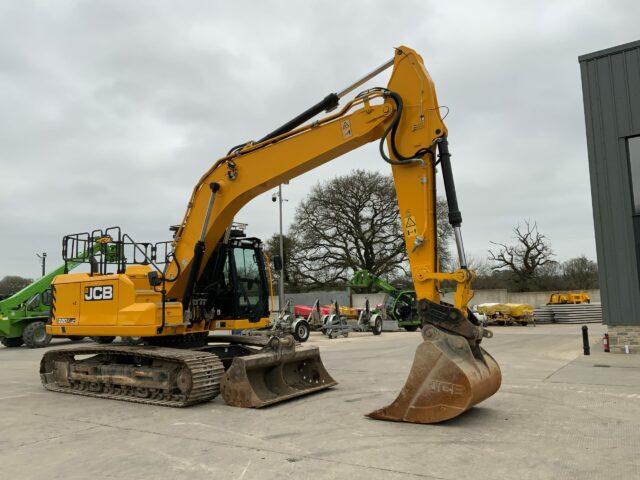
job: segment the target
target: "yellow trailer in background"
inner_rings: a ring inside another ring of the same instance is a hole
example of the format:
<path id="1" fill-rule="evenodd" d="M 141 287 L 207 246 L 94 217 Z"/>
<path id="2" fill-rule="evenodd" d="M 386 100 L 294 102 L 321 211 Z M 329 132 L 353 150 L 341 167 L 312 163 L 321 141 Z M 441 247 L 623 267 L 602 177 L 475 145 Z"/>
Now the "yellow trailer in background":
<path id="1" fill-rule="evenodd" d="M 487 323 L 500 325 L 519 324 L 524 326 L 534 322 L 534 307 L 529 304 L 501 303 L 485 303 L 477 306 L 477 311 L 487 316 Z"/>
<path id="2" fill-rule="evenodd" d="M 589 295 L 585 292 L 565 292 L 561 293 L 555 293 L 551 294 L 547 305 L 566 304 L 575 304 L 590 303 L 590 299 Z"/>

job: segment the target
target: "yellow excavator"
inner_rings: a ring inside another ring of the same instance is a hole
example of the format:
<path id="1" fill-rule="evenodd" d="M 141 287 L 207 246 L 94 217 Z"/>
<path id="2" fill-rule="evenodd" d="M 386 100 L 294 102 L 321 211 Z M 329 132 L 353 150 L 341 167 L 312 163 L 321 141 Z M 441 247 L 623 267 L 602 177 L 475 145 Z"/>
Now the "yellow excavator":
<path id="1" fill-rule="evenodd" d="M 170 406 L 184 406 L 211 400 L 220 392 L 228 405 L 258 408 L 336 385 L 323 365 L 317 347 L 296 344 L 292 336 L 209 335 L 210 331 L 261 328 L 268 323 L 268 280 L 260 242 L 233 228 L 234 217 L 252 198 L 365 144 L 379 139 L 379 153 L 392 169 L 423 334 L 407 382 L 393 403 L 367 415 L 376 419 L 432 424 L 455 417 L 498 391 L 502 377 L 497 363 L 479 344 L 492 333 L 481 326 L 467 306 L 472 296 L 473 271 L 468 270 L 461 234 L 461 218 L 454 185 L 447 136 L 433 84 L 420 55 L 408 47 L 395 48 L 393 58 L 342 91 L 331 95 L 259 140 L 241 143 L 215 162 L 196 184 L 181 223 L 173 228 L 173 240 L 156 244 L 138 243 L 115 227 L 63 237 L 63 257 L 69 261 L 89 245 L 101 245 L 89 260 L 90 272 L 58 275 L 53 283 L 53 302 L 48 334 L 91 337 L 142 336 L 146 344 L 138 346 L 101 345 L 48 351 L 41 360 L 40 374 L 44 388 L 60 392 Z M 454 229 L 460 268 L 450 273 L 438 271 L 436 213 L 436 168 L 441 169 L 449 208 L 449 220 Z M 365 89 L 338 109 L 341 99 L 390 66 L 394 68 L 386 88 Z M 444 281 L 456 283 L 454 305 L 441 302 L 439 286 Z M 309 121 L 324 111 L 333 113 L 314 121 Z"/>

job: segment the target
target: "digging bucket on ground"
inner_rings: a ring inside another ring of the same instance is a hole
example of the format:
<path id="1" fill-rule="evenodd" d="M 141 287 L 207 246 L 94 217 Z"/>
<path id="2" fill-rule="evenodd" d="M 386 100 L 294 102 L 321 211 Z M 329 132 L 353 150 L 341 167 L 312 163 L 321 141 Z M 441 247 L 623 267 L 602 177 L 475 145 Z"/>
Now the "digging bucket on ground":
<path id="1" fill-rule="evenodd" d="M 232 363 L 226 372 L 221 383 L 221 394 L 228 405 L 243 407 L 260 408 L 329 388 L 338 384 L 329 374 L 322 363 L 318 346 L 296 345 L 293 337 L 287 336 L 282 338 L 273 337 L 268 345 L 258 353 L 234 358 Z"/>
<path id="2" fill-rule="evenodd" d="M 478 345 L 461 336 L 445 332 L 431 325 L 427 325 L 422 329 L 423 342 L 418 346 L 409 375 L 398 397 L 389 405 L 367 415 L 373 419 L 419 423 L 437 423 L 456 417 L 496 393 L 501 384 L 501 371 L 495 359 Z"/>

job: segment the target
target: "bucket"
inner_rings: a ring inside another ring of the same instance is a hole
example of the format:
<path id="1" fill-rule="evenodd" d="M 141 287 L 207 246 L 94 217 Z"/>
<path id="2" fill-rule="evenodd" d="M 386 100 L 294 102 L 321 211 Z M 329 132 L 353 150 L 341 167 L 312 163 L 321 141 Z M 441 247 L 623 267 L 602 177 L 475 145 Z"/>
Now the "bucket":
<path id="1" fill-rule="evenodd" d="M 436 423 L 456 417 L 472 407 L 496 393 L 501 384 L 501 373 L 497 361 L 475 342 L 470 342 L 464 337 L 446 332 L 427 324 L 422 330 L 423 342 L 417 349 L 409 375 L 399 395 L 390 405 L 368 414 L 372 419 L 418 423 Z"/>
<path id="2" fill-rule="evenodd" d="M 322 363 L 318 346 L 296 346 L 292 336 L 281 337 L 272 337 L 267 346 L 258 353 L 236 357 L 226 372 L 221 383 L 221 394 L 228 405 L 249 408 L 260 408 L 329 388 L 338 384 L 329 374 Z"/>

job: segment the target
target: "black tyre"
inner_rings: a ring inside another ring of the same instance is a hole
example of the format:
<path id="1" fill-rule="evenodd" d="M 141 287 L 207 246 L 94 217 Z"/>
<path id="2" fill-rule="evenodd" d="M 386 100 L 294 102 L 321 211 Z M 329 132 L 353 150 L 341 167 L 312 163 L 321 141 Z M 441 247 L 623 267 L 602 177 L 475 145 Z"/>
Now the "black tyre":
<path id="1" fill-rule="evenodd" d="M 142 337 L 121 337 L 121 342 L 126 345 L 130 345 L 132 346 L 139 345 L 143 343 L 143 341 Z"/>
<path id="2" fill-rule="evenodd" d="M 23 332 L 22 338 L 24 342 L 24 344 L 30 348 L 39 348 L 46 347 L 50 343 L 52 336 L 46 333 L 46 321 L 33 321 L 26 326 Z"/>
<path id="3" fill-rule="evenodd" d="M 329 316 L 327 315 L 323 317 L 323 327 L 322 332 L 325 336 L 329 336 L 330 338 L 331 330 L 330 328 L 327 328 L 327 326 L 329 322 Z"/>
<path id="4" fill-rule="evenodd" d="M 415 332 L 418 328 L 418 326 L 416 325 L 406 325 L 403 327 L 406 331 L 411 332 Z"/>
<path id="5" fill-rule="evenodd" d="M 112 343 L 115 339 L 117 337 L 111 336 L 103 336 L 99 337 L 91 337 L 91 339 L 95 342 L 99 344 L 108 344 Z"/>
<path id="6" fill-rule="evenodd" d="M 67 336 L 66 338 L 71 341 L 74 342 L 80 341 L 84 339 L 86 337 L 82 336 Z"/>
<path id="7" fill-rule="evenodd" d="M 382 332 L 383 327 L 383 323 L 382 318 L 378 317 L 375 320 L 372 330 L 373 335 L 380 335 Z"/>
<path id="8" fill-rule="evenodd" d="M 305 320 L 300 320 L 295 326 L 293 331 L 293 335 L 296 340 L 300 342 L 305 342 L 308 340 L 310 333 L 310 328 L 309 323 Z"/>
<path id="9" fill-rule="evenodd" d="M 22 337 L 14 337 L 12 338 L 4 337 L 0 339 L 0 343 L 6 347 L 10 348 L 19 347 L 24 343 Z"/>

